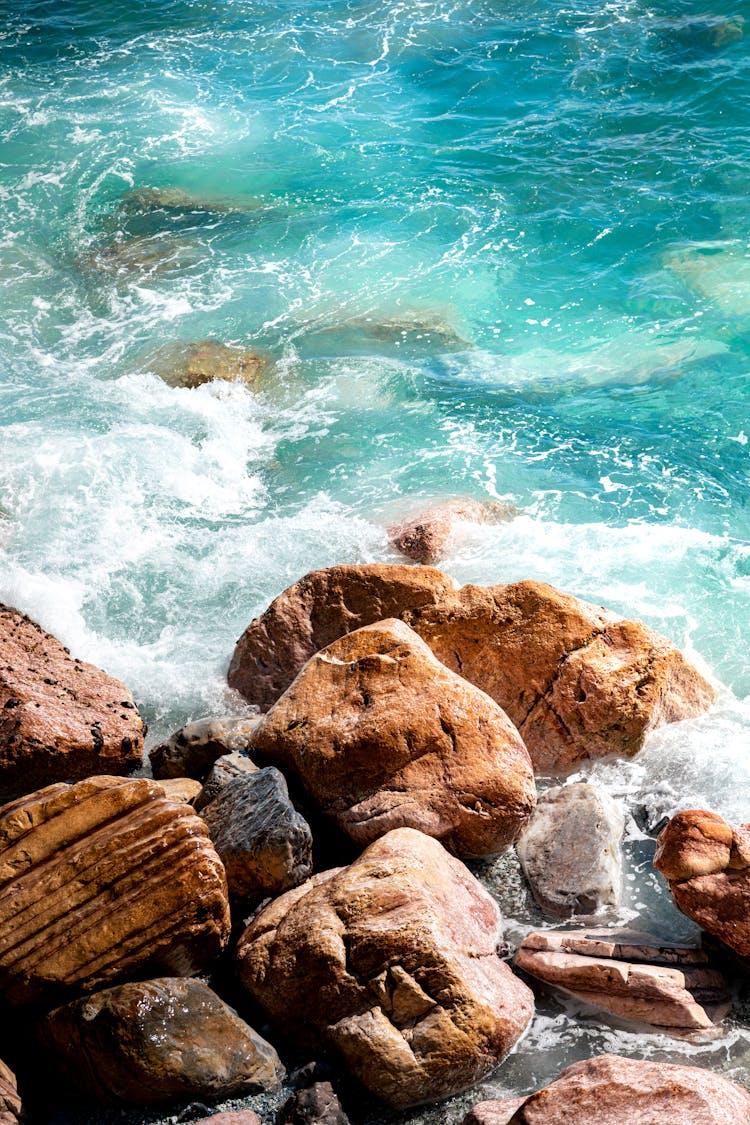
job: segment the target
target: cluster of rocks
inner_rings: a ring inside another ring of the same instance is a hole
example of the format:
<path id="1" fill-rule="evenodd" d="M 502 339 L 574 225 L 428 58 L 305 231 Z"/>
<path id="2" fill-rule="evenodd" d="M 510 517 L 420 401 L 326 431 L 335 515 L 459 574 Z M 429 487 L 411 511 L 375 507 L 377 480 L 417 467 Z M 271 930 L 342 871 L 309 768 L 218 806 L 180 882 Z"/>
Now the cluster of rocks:
<path id="1" fill-rule="evenodd" d="M 276 1089 L 285 1073 L 280 1056 L 330 1057 L 375 1098 L 397 1109 L 443 1099 L 488 1077 L 514 1047 L 534 1016 L 534 990 L 553 988 L 600 1013 L 678 1037 L 714 1036 L 730 1004 L 726 977 L 705 951 L 605 927 L 527 933 L 511 964 L 503 959 L 499 907 L 462 860 L 493 856 L 514 844 L 539 909 L 556 920 L 604 913 L 619 900 L 624 812 L 604 791 L 582 781 L 537 791 L 537 776 L 564 774 L 593 758 L 634 755 L 653 727 L 704 711 L 714 690 L 668 641 L 644 627 L 535 582 L 460 588 L 437 569 L 376 565 L 315 571 L 280 595 L 243 635 L 232 658 L 229 681 L 258 712 L 254 717 L 193 722 L 150 752 L 152 779 L 123 777 L 141 763 L 144 726 L 125 687 L 78 660 L 15 610 L 0 613 L 0 787 L 10 802 L 0 809 L 0 1000 L 20 1013 L 63 1082 L 100 1103 L 148 1104 L 199 1098 L 204 1102 Z M 572 1121 L 750 1121 L 750 1095 L 726 1080 L 702 1071 L 604 1056 L 575 1066 L 538 1094 L 476 1106 L 466 1125 Z M 680 908 L 742 957 L 750 951 L 750 830 L 732 828 L 708 812 L 682 812 L 659 836 L 656 860 Z M 289 1099 L 279 1121 L 345 1125 L 346 1117 L 331 1087 L 317 1082 Z M 327 834 L 347 842 L 352 862 L 312 871 L 317 842 Z M 12 1076 L 0 1070 L 0 1120 L 14 1121 L 21 1109 Z M 258 1125 L 258 1117 L 247 1111 L 210 1117 L 215 1125 Z M 262 1037 L 227 1001 L 261 1022 Z"/>

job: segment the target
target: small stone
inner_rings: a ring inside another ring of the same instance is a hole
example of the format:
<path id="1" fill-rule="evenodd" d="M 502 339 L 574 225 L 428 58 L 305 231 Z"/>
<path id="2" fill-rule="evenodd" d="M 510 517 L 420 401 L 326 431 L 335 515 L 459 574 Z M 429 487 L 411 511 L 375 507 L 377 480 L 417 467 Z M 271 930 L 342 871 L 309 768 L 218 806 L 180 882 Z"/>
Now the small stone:
<path id="1" fill-rule="evenodd" d="M 388 528 L 389 541 L 400 552 L 418 563 L 433 565 L 441 561 L 458 542 L 461 532 L 467 525 L 506 522 L 518 514 L 518 510 L 512 505 L 496 501 L 480 501 L 468 498 L 460 498 L 441 502 L 424 510 L 416 515 L 404 519 Z"/>
<path id="2" fill-rule="evenodd" d="M 463 1125 L 509 1125 L 516 1121 L 515 1114 L 525 1103 L 526 1097 L 503 1099 L 479 1103 L 464 1118 Z"/>
<path id="3" fill-rule="evenodd" d="M 228 781 L 235 777 L 254 772 L 258 768 L 250 758 L 239 752 L 233 752 L 222 756 L 216 760 L 206 780 L 193 804 L 197 811 L 201 810 L 217 797 Z"/>
<path id="4" fill-rule="evenodd" d="M 581 782 L 547 790 L 540 798 L 528 828 L 516 845 L 516 850 L 535 899 L 544 912 L 554 917 L 596 914 L 605 907 L 617 905 L 621 894 L 622 870 L 620 842 L 624 829 L 624 816 L 621 808 L 603 789 Z"/>
<path id="5" fill-rule="evenodd" d="M 310 1087 L 295 1093 L 284 1105 L 277 1118 L 277 1125 L 349 1125 L 349 1121 L 330 1082 L 318 1082 Z"/>
<path id="6" fill-rule="evenodd" d="M 261 717 L 255 716 L 248 718 L 204 718 L 191 722 L 172 735 L 168 741 L 153 748 L 149 754 L 154 777 L 158 779 L 189 777 L 203 782 L 217 759 L 230 753 L 246 751 L 251 747 L 253 734 Z"/>
<path id="7" fill-rule="evenodd" d="M 78 1090 L 99 1101 L 130 1103 L 144 1105 L 195 1097 L 226 1098 L 261 1092 L 278 1087 L 284 1072 L 275 1050 L 243 1021 L 206 985 L 195 979 L 161 978 L 145 982 L 124 984 L 68 1004 L 51 1012 L 42 1022 L 38 1033 L 43 1046 L 51 1053 L 65 1076 Z"/>
<path id="8" fill-rule="evenodd" d="M 291 804 L 285 779 L 275 768 L 269 767 L 229 779 L 218 795 L 201 813 L 217 851 L 226 869 L 230 898 L 242 906 L 251 907 L 267 897 L 274 897 L 304 882 L 312 872 L 312 836 L 307 823 Z"/>

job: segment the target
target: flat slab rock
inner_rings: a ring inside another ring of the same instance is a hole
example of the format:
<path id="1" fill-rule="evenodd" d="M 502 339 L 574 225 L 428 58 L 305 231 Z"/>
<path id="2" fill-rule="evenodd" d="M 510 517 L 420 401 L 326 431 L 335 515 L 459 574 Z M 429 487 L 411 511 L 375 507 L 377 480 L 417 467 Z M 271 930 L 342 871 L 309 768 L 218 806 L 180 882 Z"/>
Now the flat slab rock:
<path id="1" fill-rule="evenodd" d="M 161 978 L 149 981 L 119 985 L 54 1010 L 39 1024 L 38 1037 L 68 1082 L 84 1094 L 100 1102 L 122 1102 L 144 1105 L 194 1097 L 226 1098 L 261 1092 L 279 1086 L 284 1070 L 273 1047 L 259 1036 L 203 982 L 191 979 Z"/>
<path id="2" fill-rule="evenodd" d="M 609 1013 L 679 1037 L 706 1038 L 718 1033 L 718 1025 L 731 1007 L 727 981 L 721 972 L 707 963 L 703 950 L 659 944 L 657 939 L 629 931 L 603 931 L 538 931 L 527 935 L 515 956 L 516 967 L 544 982 Z"/>
<path id="3" fill-rule="evenodd" d="M 94 666 L 75 659 L 59 641 L 14 608 L 0 605 L 0 797 L 5 799 L 32 791 L 51 782 L 82 778 L 94 774 L 127 774 L 142 764 L 145 725 L 138 712 L 130 692 L 121 683 Z"/>
<path id="4" fill-rule="evenodd" d="M 153 748 L 148 754 L 154 778 L 165 779 L 189 777 L 204 782 L 217 759 L 230 753 L 247 751 L 252 742 L 252 736 L 259 719 L 255 717 L 238 719 L 230 717 L 218 718 L 208 717 L 191 722 L 176 732 L 165 742 Z"/>
<path id="5" fill-rule="evenodd" d="M 703 810 L 686 810 L 673 817 L 658 836 L 654 866 L 666 878 L 674 902 L 681 911 L 723 942 L 742 957 L 750 957 L 750 825 L 733 827 L 716 814 Z"/>
<path id="6" fill-rule="evenodd" d="M 702 1068 L 651 1062 L 611 1055 L 604 1055 L 572 1065 L 546 1088 L 522 1100 L 510 1099 L 480 1103 L 464 1118 L 464 1125 L 577 1125 L 667 1125 L 748 1125 L 750 1121 L 750 1094 L 734 1082 Z"/>
<path id="7" fill-rule="evenodd" d="M 126 976 L 153 971 L 185 976 L 202 970 L 220 953 L 229 936 L 230 922 L 225 872 L 201 818 L 185 803 L 169 801 L 157 782 L 96 776 L 69 787 L 60 783 L 0 808 L 0 997 L 8 1004 L 53 1003 L 74 993 L 99 987 Z"/>
<path id="8" fill-rule="evenodd" d="M 322 873 L 271 903 L 252 921 L 237 944 L 237 964 L 240 981 L 278 1029 L 303 1046 L 319 1049 L 322 1043 L 335 1050 L 353 1075 L 375 1096 L 397 1108 L 439 1100 L 481 1079 L 495 1068 L 521 1035 L 533 1013 L 532 993 L 496 955 L 499 921 L 498 907 L 473 876 L 434 839 L 406 827 L 389 833 L 368 847 L 350 867 Z"/>
<path id="9" fill-rule="evenodd" d="M 624 830 L 624 816 L 621 808 L 603 789 L 584 782 L 548 789 L 538 800 L 536 809 L 516 848 L 525 875 L 535 899 L 545 913 L 557 918 L 575 915 L 592 915 L 619 902 L 622 882 L 622 864 L 620 843 Z"/>
<path id="10" fill-rule="evenodd" d="M 261 616 L 251 623 L 235 649 L 228 675 L 229 683 L 264 711 L 279 698 L 312 654 L 352 630 L 392 616 L 402 619 L 421 636 L 441 662 L 488 694 L 504 710 L 520 732 L 538 774 L 560 776 L 571 772 L 588 759 L 636 755 L 651 729 L 701 714 L 715 701 L 715 691 L 673 644 L 638 621 L 626 620 L 537 581 L 485 587 L 468 585 L 460 589 L 437 569 L 373 564 L 315 570 L 282 593 Z"/>
<path id="11" fill-rule="evenodd" d="M 496 854 L 518 837 L 535 807 L 536 791 L 531 760 L 514 726 L 493 700 L 440 663 L 416 633 L 399 620 L 387 620 L 353 631 L 312 657 L 286 692 L 261 721 L 254 734 L 255 750 L 296 776 L 315 801 L 357 844 L 365 845 L 394 828 L 410 826 L 438 838 L 454 853 L 471 858 Z"/>

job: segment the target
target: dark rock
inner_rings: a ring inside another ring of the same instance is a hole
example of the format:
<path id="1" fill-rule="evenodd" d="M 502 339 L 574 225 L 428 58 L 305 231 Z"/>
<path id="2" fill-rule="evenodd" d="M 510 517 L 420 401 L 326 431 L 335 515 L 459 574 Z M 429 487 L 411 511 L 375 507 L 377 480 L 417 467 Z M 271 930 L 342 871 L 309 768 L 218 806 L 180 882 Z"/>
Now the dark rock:
<path id="1" fill-rule="evenodd" d="M 247 751 L 251 746 L 253 733 L 260 717 L 240 718 L 203 718 L 188 724 L 172 735 L 168 741 L 152 749 L 149 754 L 154 777 L 158 779 L 189 777 L 203 782 L 218 758 L 233 752 Z"/>
<path id="2" fill-rule="evenodd" d="M 349 1125 L 349 1120 L 342 1108 L 337 1096 L 329 1082 L 317 1082 L 313 1086 L 296 1092 L 285 1104 L 277 1117 L 277 1125 Z"/>
<path id="3" fill-rule="evenodd" d="M 258 768 L 250 758 L 239 752 L 222 755 L 213 765 L 203 786 L 193 802 L 194 807 L 199 811 L 208 805 L 217 797 L 229 780 L 235 777 L 254 772 Z"/>

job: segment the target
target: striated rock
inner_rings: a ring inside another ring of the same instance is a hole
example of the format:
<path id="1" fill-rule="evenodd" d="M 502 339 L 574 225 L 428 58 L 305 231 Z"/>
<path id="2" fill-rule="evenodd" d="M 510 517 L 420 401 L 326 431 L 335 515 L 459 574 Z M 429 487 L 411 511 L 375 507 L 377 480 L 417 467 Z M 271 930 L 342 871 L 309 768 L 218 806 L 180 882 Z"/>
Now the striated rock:
<path id="1" fill-rule="evenodd" d="M 398 620 L 388 620 L 351 632 L 311 658 L 286 693 L 264 717 L 253 735 L 257 751 L 295 773 L 316 802 L 358 844 L 365 845 L 394 828 L 409 826 L 436 837 L 458 855 L 478 857 L 496 853 L 516 839 L 534 808 L 536 795 L 532 766 L 522 741 L 502 710 L 488 697 L 444 667 L 413 631 Z"/>
<path id="2" fill-rule="evenodd" d="M 53 785 L 0 809 L 0 997 L 9 1004 L 51 1003 L 72 992 L 91 990 L 131 974 L 157 971 L 185 976 L 201 970 L 220 952 L 229 935 L 230 925 L 225 874 L 202 819 L 187 805 L 170 801 L 152 780 L 96 777 L 72 785 Z"/>
<path id="3" fill-rule="evenodd" d="M 216 798 L 201 812 L 217 851 L 226 869 L 230 898 L 243 906 L 254 906 L 264 898 L 273 897 L 304 882 L 312 873 L 312 836 L 308 824 L 292 805 L 284 778 L 275 768 L 270 767 L 230 778 Z"/>
<path id="4" fill-rule="evenodd" d="M 531 821 L 516 847 L 522 867 L 536 901 L 546 913 L 558 917 L 595 914 L 604 907 L 617 904 L 620 896 L 622 877 L 620 842 L 624 829 L 624 817 L 621 809 L 603 789 L 582 782 L 550 789 L 540 797 Z"/>
<path id="5" fill-rule="evenodd" d="M 149 754 L 154 778 L 161 779 L 189 777 L 203 782 L 217 759 L 230 753 L 246 751 L 251 745 L 253 733 L 259 721 L 259 716 L 241 719 L 227 718 L 204 718 L 191 722 L 172 735 L 168 741 L 153 748 Z"/>
<path id="6" fill-rule="evenodd" d="M 349 1120 L 342 1108 L 337 1096 L 329 1082 L 316 1082 L 310 1087 L 299 1091 L 285 1103 L 277 1118 L 277 1125 L 349 1125 Z"/>
<path id="7" fill-rule="evenodd" d="M 76 779 L 103 772 L 125 774 L 141 765 L 145 727 L 128 690 L 118 681 L 92 665 L 73 658 L 66 647 L 17 610 L 0 605 L 0 795 L 6 798 L 29 792 L 50 782 Z"/>
<path id="8" fill-rule="evenodd" d="M 703 713 L 715 699 L 715 691 L 670 642 L 637 621 L 627 621 L 538 582 L 457 589 L 452 581 L 435 569 L 372 565 L 314 571 L 279 596 L 262 616 L 253 622 L 238 643 L 229 670 L 229 682 L 254 704 L 266 710 L 282 693 L 314 652 L 354 629 L 388 617 L 400 617 L 424 639 L 441 662 L 494 698 L 518 728 L 539 774 L 565 775 L 587 760 L 610 756 L 633 757 L 653 728 Z"/>
<path id="9" fill-rule="evenodd" d="M 571 1065 L 546 1088 L 526 1098 L 511 1118 L 501 1116 L 508 1101 L 479 1103 L 464 1121 L 465 1125 L 568 1125 L 580 1122 L 589 1125 L 692 1125 L 747 1125 L 750 1121 L 750 1094 L 737 1084 L 702 1068 L 644 1061 L 612 1055 L 604 1055 Z M 500 1106 L 497 1116 L 493 1116 L 495 1106 Z"/>
<path id="10" fill-rule="evenodd" d="M 252 703 L 266 711 L 279 698 L 312 655 L 347 633 L 386 618 L 400 617 L 406 606 L 415 607 L 435 603 L 447 592 L 456 589 L 455 581 L 435 569 L 370 564 L 359 566 L 339 566 L 311 572 L 277 597 L 263 614 L 252 622 L 238 642 L 228 672 L 228 683 Z"/>
<path id="11" fill-rule="evenodd" d="M 519 512 L 513 505 L 495 501 L 480 501 L 469 498 L 457 498 L 439 503 L 415 515 L 405 518 L 388 528 L 389 539 L 393 546 L 415 562 L 432 565 L 444 558 L 459 537 L 462 528 L 469 524 L 500 523 L 511 519 Z"/>
<path id="12" fill-rule="evenodd" d="M 324 872 L 272 902 L 252 921 L 238 943 L 237 962 L 241 981 L 279 1030 L 300 1044 L 318 1050 L 322 1043 L 336 1049 L 351 1072 L 376 1096 L 396 1107 L 438 1100 L 473 1083 L 494 1069 L 524 1031 L 533 1011 L 532 993 L 496 955 L 499 915 L 495 903 L 466 868 L 433 839 L 408 828 L 393 831 L 370 846 L 350 867 Z"/>
<path id="13" fill-rule="evenodd" d="M 750 824 L 735 829 L 716 814 L 702 810 L 686 810 L 672 818 L 658 837 L 654 865 L 666 878 L 675 903 L 680 910 L 744 958 L 750 956 Z"/>
<path id="14" fill-rule="evenodd" d="M 0 1125 L 17 1125 L 18 1120 L 22 1113 L 22 1102 L 18 1093 L 15 1073 L 0 1059 Z"/>
<path id="15" fill-rule="evenodd" d="M 195 343 L 176 343 L 161 349 L 151 360 L 150 367 L 170 386 L 181 388 L 195 388 L 213 380 L 240 382 L 252 390 L 257 390 L 262 375 L 268 366 L 267 358 L 249 349 L 227 345 L 211 338 Z"/>
<path id="16" fill-rule="evenodd" d="M 68 1004 L 51 1012 L 39 1025 L 39 1039 L 51 1054 L 67 1080 L 83 1093 L 99 1101 L 149 1104 L 193 1097 L 227 1098 L 277 1088 L 284 1072 L 275 1050 L 249 1027 L 207 985 L 197 980 L 165 977 L 145 982 L 124 984 Z"/>
<path id="17" fill-rule="evenodd" d="M 217 759 L 198 795 L 193 802 L 194 807 L 199 811 L 204 808 L 217 797 L 229 780 L 235 777 L 254 772 L 258 768 L 250 758 L 239 752 L 232 752 Z"/>
<path id="18" fill-rule="evenodd" d="M 706 954 L 701 950 L 659 944 L 656 939 L 635 932 L 603 931 L 531 932 L 521 944 L 515 959 L 517 968 L 594 1006 L 619 1017 L 649 1025 L 658 1030 L 681 1037 L 701 1037 L 716 1033 L 718 1025 L 731 1007 L 728 986 L 723 974 L 706 963 Z"/>
<path id="19" fill-rule="evenodd" d="M 194 804 L 195 800 L 203 790 L 200 782 L 190 778 L 172 778 L 159 780 L 156 782 L 169 799 L 175 801 L 182 801 L 189 804 Z"/>

